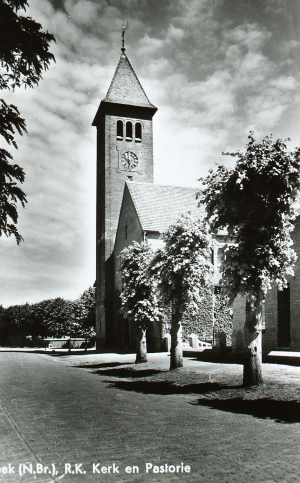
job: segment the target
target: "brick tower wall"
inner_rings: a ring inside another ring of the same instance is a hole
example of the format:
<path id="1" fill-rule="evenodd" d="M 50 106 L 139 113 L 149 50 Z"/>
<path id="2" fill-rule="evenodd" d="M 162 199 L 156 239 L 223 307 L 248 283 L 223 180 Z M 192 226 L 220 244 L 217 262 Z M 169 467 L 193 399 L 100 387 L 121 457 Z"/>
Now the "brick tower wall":
<path id="1" fill-rule="evenodd" d="M 106 115 L 105 120 L 105 174 L 105 194 L 101 191 L 98 196 L 105 196 L 105 261 L 112 253 L 114 248 L 115 236 L 118 224 L 119 217 L 125 181 L 128 181 L 129 177 L 134 181 L 150 183 L 153 182 L 153 145 L 152 120 L 144 118 L 138 117 L 137 113 L 131 112 L 129 118 L 128 109 L 112 115 Z M 127 121 L 132 121 L 133 126 L 137 122 L 141 122 L 142 126 L 142 142 L 138 143 L 134 141 L 126 141 L 124 136 L 123 142 L 116 139 L 117 120 L 124 120 L 124 127 Z M 138 164 L 137 168 L 131 171 L 123 167 L 121 160 L 122 154 L 126 152 L 132 152 L 138 157 Z"/>
<path id="2" fill-rule="evenodd" d="M 108 328 L 113 324 L 112 317 L 113 310 L 110 306 L 113 300 L 114 283 L 113 252 L 125 181 L 129 180 L 149 183 L 153 182 L 153 144 L 152 117 L 156 109 L 152 109 L 133 106 L 117 105 L 104 102 L 102 113 L 98 118 L 97 127 L 97 193 L 96 266 L 97 287 L 96 292 L 96 319 L 97 347 L 102 348 L 113 339 L 112 331 Z M 138 162 L 137 167 L 131 170 L 122 165 L 122 153 L 131 152 L 137 156 Z M 134 134 L 134 127 L 136 122 L 140 122 L 142 126 L 142 142 L 136 142 Z M 125 128 L 127 121 L 131 121 L 133 126 L 133 141 L 126 141 Z M 124 140 L 117 140 L 117 120 L 123 121 L 124 127 Z"/>

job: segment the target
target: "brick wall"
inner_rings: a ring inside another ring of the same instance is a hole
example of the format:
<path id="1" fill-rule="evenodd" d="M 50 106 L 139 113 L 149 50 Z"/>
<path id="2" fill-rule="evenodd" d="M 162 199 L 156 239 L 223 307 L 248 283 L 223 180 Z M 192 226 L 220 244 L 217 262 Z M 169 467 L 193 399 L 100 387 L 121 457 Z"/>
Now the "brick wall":
<path id="1" fill-rule="evenodd" d="M 290 351 L 300 351 L 300 217 L 298 217 L 295 223 L 295 228 L 292 233 L 292 237 L 294 244 L 294 248 L 298 255 L 298 259 L 295 265 L 294 271 L 295 273 L 294 277 L 289 277 L 290 295 Z M 269 291 L 266 297 L 265 308 L 265 328 L 263 331 L 263 351 L 265 354 L 282 346 L 281 341 L 278 340 L 278 291 L 276 286 L 274 286 L 271 291 Z"/>
<path id="2" fill-rule="evenodd" d="M 105 253 L 106 260 L 111 254 L 114 247 L 115 236 L 117 228 L 123 193 L 124 183 L 131 177 L 132 181 L 146 182 L 149 183 L 153 182 L 153 149 L 152 126 L 152 119 L 134 117 L 138 114 L 133 111 L 128 112 L 124 110 L 120 109 L 117 113 L 106 115 L 105 122 L 105 226 L 105 238 L 106 242 Z M 117 120 L 123 120 L 125 125 L 127 121 L 132 121 L 133 124 L 137 121 L 141 122 L 143 134 L 141 143 L 133 141 L 126 141 L 124 136 L 124 141 L 119 141 L 116 136 Z M 121 162 L 122 154 L 128 152 L 132 152 L 138 157 L 138 166 L 133 170 L 125 169 Z"/>
<path id="3" fill-rule="evenodd" d="M 96 322 L 97 348 L 104 348 L 105 344 L 105 308 L 104 304 L 105 296 L 105 212 L 105 196 L 101 196 L 101 193 L 105 193 L 105 178 L 103 175 L 105 163 L 105 144 L 103 140 L 105 136 L 105 117 L 100 118 L 100 123 L 97 127 L 97 194 L 96 217 L 96 298 Z"/>
<path id="4" fill-rule="evenodd" d="M 265 327 L 262 332 L 262 347 L 263 355 L 277 348 L 278 346 L 278 332 L 277 328 L 278 326 L 277 319 L 278 315 L 277 308 L 277 288 L 275 285 L 267 294 L 265 302 Z"/>
<path id="5" fill-rule="evenodd" d="M 291 277 L 290 282 L 290 299 L 291 303 L 290 312 L 290 332 L 291 342 L 290 347 L 291 351 L 300 351 L 300 217 L 298 217 L 295 224 L 295 228 L 292 234 L 292 236 L 294 243 L 294 248 L 298 255 L 298 259 L 295 265 L 294 273 L 295 271 L 294 277 Z"/>
<path id="6" fill-rule="evenodd" d="M 113 285 L 109 279 L 106 283 L 106 278 L 110 277 L 111 265 L 114 260 L 113 252 L 125 181 L 129 179 L 141 182 L 153 182 L 153 146 L 152 117 L 156 110 L 134 106 L 125 106 L 102 102 L 97 115 L 97 209 L 96 232 L 96 318 L 97 348 L 103 348 L 109 339 L 114 338 L 110 329 L 110 335 L 106 338 L 105 328 L 113 322 L 106 319 L 106 311 L 111 320 L 112 314 L 111 299 L 108 306 L 104 301 L 108 301 Z M 117 120 L 124 120 L 124 136 L 126 122 L 131 121 L 133 125 L 133 135 L 135 122 L 140 122 L 142 126 L 142 142 L 136 142 L 134 135 L 132 141 L 121 140 L 117 139 Z M 122 164 L 121 159 L 124 152 L 132 152 L 138 157 L 138 164 L 135 170 L 126 169 Z M 111 263 L 106 263 L 112 255 Z"/>

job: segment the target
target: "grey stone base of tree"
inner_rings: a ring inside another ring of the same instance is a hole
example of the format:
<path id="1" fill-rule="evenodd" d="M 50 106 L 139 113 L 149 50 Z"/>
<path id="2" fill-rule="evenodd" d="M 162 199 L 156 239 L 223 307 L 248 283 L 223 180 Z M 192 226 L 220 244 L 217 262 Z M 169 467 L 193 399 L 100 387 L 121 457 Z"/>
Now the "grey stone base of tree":
<path id="1" fill-rule="evenodd" d="M 137 328 L 136 335 L 136 359 L 135 363 L 142 363 L 147 362 L 147 352 L 146 333 L 146 329 L 141 328 Z"/>
<path id="2" fill-rule="evenodd" d="M 172 315 L 171 338 L 171 349 L 170 370 L 172 370 L 183 366 L 182 342 L 182 324 L 180 320 L 180 314 L 174 314 Z"/>

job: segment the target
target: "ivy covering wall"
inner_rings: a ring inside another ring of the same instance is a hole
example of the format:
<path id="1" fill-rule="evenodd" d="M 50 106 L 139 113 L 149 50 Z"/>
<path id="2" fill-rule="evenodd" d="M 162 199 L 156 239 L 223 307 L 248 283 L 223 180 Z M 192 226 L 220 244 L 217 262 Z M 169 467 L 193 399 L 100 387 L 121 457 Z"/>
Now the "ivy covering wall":
<path id="1" fill-rule="evenodd" d="M 226 335 L 226 342 L 227 346 L 231 346 L 232 325 L 232 310 L 228 303 L 227 298 L 215 290 L 214 296 L 211 290 L 204 290 L 201 301 L 196 310 L 184 312 L 182 327 L 183 329 L 183 340 L 188 341 L 189 335 L 193 334 L 197 335 L 200 340 L 207 341 L 214 341 L 216 332 L 223 331 Z"/>

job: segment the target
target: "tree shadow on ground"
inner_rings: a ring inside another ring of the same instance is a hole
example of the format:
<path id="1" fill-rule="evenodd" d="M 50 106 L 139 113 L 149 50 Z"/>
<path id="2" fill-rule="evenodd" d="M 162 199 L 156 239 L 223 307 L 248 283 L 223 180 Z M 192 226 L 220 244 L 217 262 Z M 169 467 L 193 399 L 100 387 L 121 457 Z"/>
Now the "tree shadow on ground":
<path id="1" fill-rule="evenodd" d="M 166 370 L 150 369 L 143 369 L 139 370 L 123 367 L 125 368 L 114 369 L 110 369 L 104 370 L 94 371 L 94 374 L 116 377 L 121 378 L 136 378 L 147 377 L 164 372 L 168 372 Z M 84 366 L 87 367 L 92 367 L 90 366 Z"/>
<path id="2" fill-rule="evenodd" d="M 109 383 L 109 387 L 130 391 L 141 392 L 145 394 L 172 395 L 198 395 L 203 394 L 208 396 L 189 403 L 195 406 L 206 406 L 212 409 L 224 411 L 239 414 L 243 414 L 262 419 L 271 419 L 278 423 L 300 423 L 300 402 L 293 400 L 280 400 L 264 397 L 259 397 L 256 399 L 246 399 L 242 397 L 236 397 L 232 396 L 231 398 L 214 397 L 212 393 L 223 390 L 240 391 L 246 389 L 241 385 L 228 385 L 215 382 L 207 382 L 194 384 L 178 385 L 172 381 L 111 381 L 108 380 L 103 382 Z M 138 371 L 142 373 L 147 371 Z"/>
<path id="3" fill-rule="evenodd" d="M 124 390 L 129 391 L 141 392 L 145 394 L 173 395 L 184 394 L 200 394 L 207 393 L 213 391 L 219 390 L 224 387 L 217 383 L 209 382 L 194 384 L 178 385 L 171 381 L 114 381 L 116 382 L 108 381 L 104 381 L 110 383 L 108 387 L 113 387 Z M 240 386 L 226 386 L 227 389 L 232 389 Z"/>
<path id="4" fill-rule="evenodd" d="M 213 409 L 240 414 L 247 414 L 262 419 L 272 419 L 279 423 L 300 423 L 300 402 L 293 400 L 277 400 L 269 398 L 250 399 L 245 399 L 238 397 L 225 399 L 218 398 L 212 399 L 200 399 L 196 402 L 190 402 L 194 405 L 208 406 Z"/>
<path id="5" fill-rule="evenodd" d="M 61 351 L 59 349 L 55 349 L 49 350 L 49 349 L 42 352 L 45 354 L 54 358 L 68 358 L 74 356 L 84 356 L 91 355 L 91 353 L 83 350 L 79 350 L 73 349 L 72 350 L 64 349 L 65 350 Z"/>
<path id="6" fill-rule="evenodd" d="M 135 363 L 131 362 L 133 363 L 125 362 L 127 363 L 117 362 L 110 362 L 112 363 L 107 363 L 91 364 L 85 363 L 87 364 L 72 366 L 74 367 L 90 369 L 98 369 L 107 367 L 107 368 L 127 365 L 131 365 Z M 108 371 L 102 372 L 106 375 Z M 98 371 L 94 372 L 97 373 L 98 373 Z"/>

